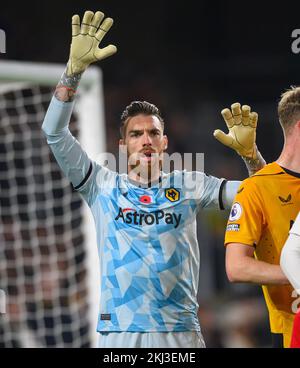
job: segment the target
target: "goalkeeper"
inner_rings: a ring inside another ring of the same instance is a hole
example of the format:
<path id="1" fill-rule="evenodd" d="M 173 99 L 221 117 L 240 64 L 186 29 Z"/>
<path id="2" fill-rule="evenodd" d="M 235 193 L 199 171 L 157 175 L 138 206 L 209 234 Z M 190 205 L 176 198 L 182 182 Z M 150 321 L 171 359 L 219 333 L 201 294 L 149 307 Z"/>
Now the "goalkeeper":
<path id="1" fill-rule="evenodd" d="M 121 117 L 121 145 L 127 148 L 128 162 L 128 173 L 121 175 L 90 160 L 68 129 L 68 125 L 74 104 L 74 99 L 81 76 L 89 64 L 113 55 L 117 47 L 110 45 L 99 49 L 99 44 L 112 25 L 113 19 L 104 17 L 103 13 L 86 11 L 81 24 L 78 14 L 72 17 L 72 42 L 67 67 L 58 84 L 44 120 L 42 128 L 49 144 L 62 170 L 88 204 L 93 214 L 96 228 L 98 249 L 101 265 L 101 296 L 97 330 L 100 334 L 99 347 L 110 348 L 192 348 L 205 347 L 197 315 L 198 308 L 197 295 L 200 258 L 196 234 L 196 216 L 198 212 L 210 207 L 217 209 L 229 208 L 240 183 L 208 176 L 201 172 L 175 171 L 166 175 L 162 170 L 162 154 L 167 148 L 168 140 L 164 132 L 164 122 L 157 107 L 149 102 L 136 101 L 127 106 Z M 245 160 L 250 174 L 265 165 L 255 146 L 255 135 L 257 114 L 251 113 L 249 107 L 234 104 L 231 110 L 227 109 L 222 112 L 230 133 L 215 132 L 216 138 L 235 149 Z M 196 183 L 192 191 L 190 183 Z"/>

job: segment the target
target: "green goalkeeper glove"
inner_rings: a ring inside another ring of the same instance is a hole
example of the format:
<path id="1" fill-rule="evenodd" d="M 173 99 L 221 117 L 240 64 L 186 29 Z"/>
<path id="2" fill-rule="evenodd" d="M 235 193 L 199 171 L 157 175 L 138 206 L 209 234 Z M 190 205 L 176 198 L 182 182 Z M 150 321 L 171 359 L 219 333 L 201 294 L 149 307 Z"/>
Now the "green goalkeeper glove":
<path id="1" fill-rule="evenodd" d="M 256 130 L 258 118 L 258 114 L 255 112 L 251 112 L 250 106 L 244 105 L 241 107 L 240 103 L 235 103 L 231 105 L 231 112 L 229 108 L 223 109 L 221 113 L 230 132 L 227 134 L 220 130 L 215 130 L 213 134 L 215 138 L 225 145 L 234 149 L 240 156 L 252 159 L 257 159 L 256 134 Z"/>
<path id="2" fill-rule="evenodd" d="M 103 38 L 113 24 L 113 19 L 109 18 L 104 19 L 104 14 L 98 10 L 95 14 L 91 11 L 85 11 L 81 26 L 79 15 L 74 15 L 72 18 L 72 40 L 67 70 L 67 75 L 69 76 L 83 72 L 91 63 L 108 57 L 116 53 L 117 49 L 115 45 L 109 45 L 102 49 L 98 47 Z"/>

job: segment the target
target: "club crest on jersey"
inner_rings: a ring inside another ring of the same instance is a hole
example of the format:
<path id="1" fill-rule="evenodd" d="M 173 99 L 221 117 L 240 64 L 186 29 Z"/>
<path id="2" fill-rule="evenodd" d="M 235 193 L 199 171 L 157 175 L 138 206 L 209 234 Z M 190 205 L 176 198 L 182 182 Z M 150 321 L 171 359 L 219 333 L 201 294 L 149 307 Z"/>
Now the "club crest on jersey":
<path id="1" fill-rule="evenodd" d="M 284 205 L 293 204 L 293 202 L 291 202 L 292 198 L 292 195 L 290 194 L 285 198 L 281 196 L 278 197 L 279 199 L 283 204 Z"/>
<path id="2" fill-rule="evenodd" d="M 242 207 L 239 202 L 235 202 L 232 206 L 229 218 L 229 221 L 234 221 L 239 220 L 242 214 Z"/>
<path id="3" fill-rule="evenodd" d="M 165 189 L 165 197 L 172 202 L 175 202 L 179 200 L 180 198 L 180 193 L 177 189 L 173 188 L 167 188 L 169 189 Z"/>

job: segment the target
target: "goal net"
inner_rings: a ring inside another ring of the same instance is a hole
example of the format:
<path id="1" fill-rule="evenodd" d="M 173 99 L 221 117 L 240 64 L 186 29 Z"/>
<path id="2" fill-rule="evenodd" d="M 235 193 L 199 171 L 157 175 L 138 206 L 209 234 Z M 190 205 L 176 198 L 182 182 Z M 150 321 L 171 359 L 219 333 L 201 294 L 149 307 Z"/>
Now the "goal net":
<path id="1" fill-rule="evenodd" d="M 0 299 L 0 347 L 96 347 L 96 333 L 97 313 L 99 298 L 99 267 L 94 226 L 87 206 L 73 189 L 62 173 L 51 152 L 41 128 L 44 117 L 55 87 L 64 69 L 64 65 L 43 64 L 9 61 L 1 61 L 0 66 Z M 71 119 L 70 129 L 84 147 L 91 158 L 95 159 L 100 152 L 105 152 L 105 137 L 101 73 L 99 69 L 91 67 L 84 75 L 78 93 L 76 107 Z"/>

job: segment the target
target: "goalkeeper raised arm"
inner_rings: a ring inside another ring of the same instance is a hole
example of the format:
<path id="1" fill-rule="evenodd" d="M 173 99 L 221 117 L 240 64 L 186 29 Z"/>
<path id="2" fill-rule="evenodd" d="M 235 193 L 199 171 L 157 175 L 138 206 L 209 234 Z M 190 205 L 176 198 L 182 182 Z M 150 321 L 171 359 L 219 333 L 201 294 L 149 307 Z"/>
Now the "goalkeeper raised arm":
<path id="1" fill-rule="evenodd" d="M 83 181 L 88 178 L 92 171 L 92 163 L 85 152 L 80 146 L 78 142 L 70 133 L 68 126 L 75 102 L 74 100 L 81 77 L 83 73 L 91 63 L 104 59 L 116 53 L 117 49 L 115 45 L 109 45 L 102 49 L 98 48 L 100 43 L 113 24 L 113 18 L 104 18 L 104 14 L 98 10 L 95 14 L 91 11 L 86 11 L 80 25 L 79 15 L 72 16 L 72 40 L 69 58 L 66 68 L 57 86 L 44 120 L 42 128 L 47 137 L 47 141 L 51 148 L 61 168 L 73 185 L 75 189 L 79 189 L 83 185 Z"/>
<path id="2" fill-rule="evenodd" d="M 43 123 L 43 128 L 50 146 L 60 166 L 75 188 L 87 202 L 94 216 L 97 236 L 97 243 L 101 266 L 101 296 L 97 330 L 100 334 L 99 347 L 110 348 L 196 348 L 205 346 L 197 316 L 198 308 L 197 296 L 200 259 L 196 230 L 196 219 L 198 212 L 210 208 L 230 208 L 240 182 L 221 179 L 196 171 L 177 170 L 170 173 L 162 172 L 163 153 L 167 149 L 168 139 L 164 132 L 165 123 L 157 106 L 145 101 L 133 101 L 124 111 L 121 117 L 121 135 L 120 144 L 126 148 L 128 159 L 128 174 L 119 174 L 91 161 L 70 132 L 68 126 L 80 77 L 89 64 L 114 54 L 117 48 L 112 45 L 99 49 L 99 43 L 113 23 L 111 18 L 104 19 L 103 13 L 87 11 L 81 24 L 77 15 L 72 18 L 72 31 L 73 35 L 68 65 L 56 89 Z M 259 161 L 255 145 L 256 115 L 250 115 L 250 109 L 238 106 L 227 111 L 224 118 L 230 130 L 227 137 L 221 133 L 220 140 L 235 149 L 245 158 L 252 171 L 264 163 Z"/>
<path id="3" fill-rule="evenodd" d="M 75 94 L 82 74 L 91 63 L 104 59 L 116 53 L 117 49 L 115 45 L 109 45 L 102 49 L 98 48 L 100 43 L 113 24 L 113 18 L 108 18 L 104 19 L 104 14 L 98 10 L 95 14 L 90 11 L 86 11 L 83 18 L 81 25 L 79 15 L 74 15 L 72 18 L 72 40 L 69 59 L 66 70 L 63 75 L 56 89 L 55 95 L 60 101 L 69 102 L 73 100 Z"/>

